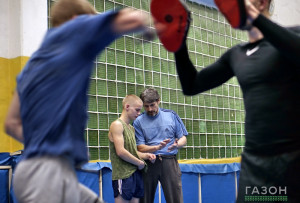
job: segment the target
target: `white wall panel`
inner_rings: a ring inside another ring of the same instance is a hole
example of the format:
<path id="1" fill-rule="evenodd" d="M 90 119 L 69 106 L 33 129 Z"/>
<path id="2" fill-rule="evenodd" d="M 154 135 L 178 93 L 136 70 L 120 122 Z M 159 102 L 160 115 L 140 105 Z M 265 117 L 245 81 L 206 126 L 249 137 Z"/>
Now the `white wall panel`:
<path id="1" fill-rule="evenodd" d="M 43 0 L 0 0 L 0 45 L 1 43 L 0 52 L 0 57 L 7 58 L 14 58 L 20 56 L 30 56 L 37 49 L 40 44 L 43 37 L 47 29 L 47 1 Z"/>

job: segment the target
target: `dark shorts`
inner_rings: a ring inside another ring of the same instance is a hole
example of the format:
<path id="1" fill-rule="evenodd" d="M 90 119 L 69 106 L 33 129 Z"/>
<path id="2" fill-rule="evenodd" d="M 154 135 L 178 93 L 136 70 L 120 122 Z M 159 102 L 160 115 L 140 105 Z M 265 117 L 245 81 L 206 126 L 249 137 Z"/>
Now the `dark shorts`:
<path id="1" fill-rule="evenodd" d="M 144 195 L 144 188 L 142 175 L 140 171 L 138 170 L 137 170 L 128 178 L 124 179 L 114 180 L 112 181 L 112 185 L 114 193 L 114 195 L 115 199 L 118 195 L 121 195 L 122 198 L 129 201 L 130 200 L 134 197 L 137 198 L 142 198 Z"/>
<path id="2" fill-rule="evenodd" d="M 238 196 L 237 203 L 245 202 L 246 197 L 261 196 L 271 196 L 280 198 L 287 197 L 287 202 L 294 203 L 300 203 L 300 189 L 299 185 L 300 175 L 300 150 L 273 155 L 266 155 L 254 154 L 244 150 L 242 157 Z"/>

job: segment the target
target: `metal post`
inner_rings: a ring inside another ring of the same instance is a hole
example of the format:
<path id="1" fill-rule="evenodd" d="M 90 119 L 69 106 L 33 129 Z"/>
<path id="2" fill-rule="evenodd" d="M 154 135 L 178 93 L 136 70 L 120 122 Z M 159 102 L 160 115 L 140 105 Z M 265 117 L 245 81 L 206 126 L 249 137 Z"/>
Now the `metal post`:
<path id="1" fill-rule="evenodd" d="M 102 181 L 103 183 L 102 178 L 102 169 L 100 169 L 99 174 L 99 197 L 103 202 L 103 194 Z"/>
<path id="2" fill-rule="evenodd" d="M 10 192 L 11 186 L 12 172 L 12 167 L 10 166 L 0 166 L 0 171 L 1 169 L 8 170 L 8 174 L 9 172 L 8 177 L 9 175 L 8 180 L 8 203 L 10 203 Z"/>

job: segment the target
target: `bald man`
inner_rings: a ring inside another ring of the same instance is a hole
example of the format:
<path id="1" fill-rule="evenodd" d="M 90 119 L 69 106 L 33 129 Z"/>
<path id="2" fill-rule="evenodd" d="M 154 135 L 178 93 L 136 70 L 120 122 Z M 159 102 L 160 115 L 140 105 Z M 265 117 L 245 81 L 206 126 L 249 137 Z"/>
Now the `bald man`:
<path id="1" fill-rule="evenodd" d="M 110 141 L 110 154 L 112 166 L 112 184 L 114 192 L 115 203 L 124 203 L 122 202 L 138 203 L 140 198 L 144 195 L 143 181 L 141 171 L 145 168 L 146 164 L 143 160 L 155 161 L 156 157 L 154 154 L 148 153 L 142 153 L 137 151 L 136 143 L 135 138 L 135 132 L 133 126 L 129 123 L 136 119 L 140 114 L 143 103 L 140 98 L 135 95 L 127 95 L 123 100 L 122 104 L 123 108 L 121 116 L 111 124 L 108 136 Z"/>

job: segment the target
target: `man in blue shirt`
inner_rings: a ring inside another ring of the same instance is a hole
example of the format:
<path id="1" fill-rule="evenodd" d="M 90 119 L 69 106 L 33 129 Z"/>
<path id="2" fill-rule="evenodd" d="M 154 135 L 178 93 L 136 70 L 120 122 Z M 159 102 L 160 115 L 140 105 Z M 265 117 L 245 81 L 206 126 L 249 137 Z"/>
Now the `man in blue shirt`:
<path id="1" fill-rule="evenodd" d="M 142 99 L 145 112 L 136 119 L 133 124 L 136 134 L 137 147 L 139 151 L 144 152 L 153 153 L 157 156 L 156 160 L 153 164 L 148 161 L 148 171 L 143 175 L 144 181 L 144 198 L 140 199 L 145 203 L 153 203 L 156 189 L 159 180 L 161 183 L 167 203 L 179 203 L 183 202 L 181 173 L 176 156 L 178 149 L 183 147 L 186 143 L 186 136 L 188 134 L 183 123 L 177 114 L 173 111 L 159 108 L 160 97 L 157 91 L 152 88 L 148 88 L 141 93 L 140 98 Z"/>
<path id="2" fill-rule="evenodd" d="M 75 172 L 74 167 L 88 161 L 88 154 L 84 137 L 84 131 L 87 119 L 87 91 L 94 60 L 97 55 L 109 44 L 123 34 L 145 29 L 149 19 L 146 14 L 126 8 L 118 11 L 110 11 L 97 15 L 92 5 L 85 0 L 61 0 L 56 2 L 51 11 L 51 22 L 54 27 L 48 30 L 40 47 L 32 56 L 17 78 L 17 90 L 14 95 L 5 123 L 5 132 L 24 144 L 23 160 L 19 163 L 15 171 L 13 186 L 19 203 L 36 202 L 56 203 L 60 202 L 69 203 L 86 203 L 99 201 L 97 195 L 78 182 Z"/>

